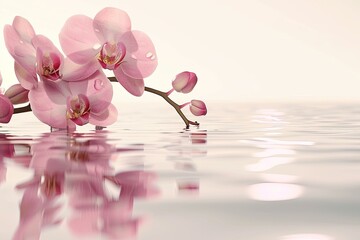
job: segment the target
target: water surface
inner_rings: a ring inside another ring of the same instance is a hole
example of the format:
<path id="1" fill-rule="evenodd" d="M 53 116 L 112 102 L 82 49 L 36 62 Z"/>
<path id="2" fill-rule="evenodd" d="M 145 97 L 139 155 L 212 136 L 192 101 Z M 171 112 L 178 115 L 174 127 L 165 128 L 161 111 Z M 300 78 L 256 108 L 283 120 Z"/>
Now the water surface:
<path id="1" fill-rule="evenodd" d="M 30 113 L 15 116 L 11 124 L 1 126 L 0 131 L 0 233 L 1 239 L 145 239 L 203 239 L 296 240 L 359 240 L 360 218 L 360 107 L 354 104 L 295 104 L 291 105 L 226 103 L 209 105 L 209 115 L 200 119 L 200 128 L 183 129 L 182 121 L 171 108 L 164 104 L 132 107 L 120 106 L 120 119 L 115 125 L 100 131 L 85 126 L 72 134 L 62 131 L 50 132 L 48 127 L 38 122 Z"/>

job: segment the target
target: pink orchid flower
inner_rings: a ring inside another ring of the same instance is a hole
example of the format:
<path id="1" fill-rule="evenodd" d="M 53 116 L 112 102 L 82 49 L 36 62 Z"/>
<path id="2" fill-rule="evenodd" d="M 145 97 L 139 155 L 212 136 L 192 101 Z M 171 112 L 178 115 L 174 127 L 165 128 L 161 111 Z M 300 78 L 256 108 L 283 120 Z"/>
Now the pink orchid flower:
<path id="1" fill-rule="evenodd" d="M 119 82 L 127 91 L 136 96 L 141 96 L 144 91 L 144 82 L 143 78 L 150 76 L 156 68 L 157 64 L 157 58 L 154 46 L 151 40 L 145 33 L 138 31 L 132 31 L 130 19 L 126 12 L 115 8 L 104 8 L 92 19 L 83 15 L 76 15 L 69 18 L 62 29 L 59 38 L 63 50 L 70 59 L 79 64 L 87 63 L 90 60 L 97 62 L 105 69 L 113 70 L 116 77 Z"/>
<path id="2" fill-rule="evenodd" d="M 15 69 L 18 78 L 21 84 L 24 88 L 29 90 L 29 99 L 34 114 L 43 122 L 55 128 L 73 128 L 77 125 L 83 125 L 89 123 L 101 126 L 108 126 L 116 121 L 117 113 L 116 108 L 111 104 L 112 94 L 112 87 L 103 73 L 98 71 L 98 65 L 91 62 L 81 65 L 75 63 L 67 58 L 65 59 L 61 53 L 49 39 L 41 35 L 36 35 L 32 27 L 28 21 L 20 17 L 16 17 L 12 25 L 5 26 L 4 32 L 6 45 L 10 53 L 15 58 Z"/>
<path id="3" fill-rule="evenodd" d="M 13 105 L 8 97 L 2 94 L 1 89 L 0 90 L 0 123 L 8 123 L 10 120 L 14 112 L 14 108 Z M 0 88 L 2 83 L 2 77 L 0 73 Z"/>
<path id="4" fill-rule="evenodd" d="M 113 93 L 111 84 L 103 73 L 98 71 L 98 72 L 91 76 L 87 81 L 67 82 L 62 81 L 53 85 L 53 89 L 50 88 L 46 89 L 46 85 L 40 81 L 37 88 L 33 89 L 29 94 L 29 98 L 33 112 L 38 119 L 52 127 L 61 129 L 70 128 L 75 128 L 76 124 L 80 126 L 88 123 L 99 126 L 107 126 L 114 123 L 117 119 L 117 111 L 114 105 L 111 104 L 112 96 Z"/>
<path id="5" fill-rule="evenodd" d="M 48 85 L 58 80 L 73 81 L 77 81 L 85 79 L 97 71 L 98 67 L 94 64 L 80 65 L 74 63 L 68 59 L 64 59 L 63 55 L 49 39 L 41 35 L 36 35 L 34 30 L 30 23 L 24 18 L 18 16 L 14 18 L 12 25 L 6 25 L 4 28 L 4 37 L 6 46 L 9 52 L 13 57 L 15 61 L 15 72 L 18 79 L 23 88 L 30 90 L 37 87 L 37 84 L 40 79 Z"/>
<path id="6" fill-rule="evenodd" d="M 45 198 L 39 195 L 38 192 L 40 186 L 40 182 L 35 182 L 27 186 L 26 186 L 20 206 L 20 219 L 18 228 L 17 228 L 13 237 L 13 240 L 34 239 L 40 239 L 41 233 L 42 228 L 54 225 L 60 224 L 62 220 L 58 217 L 58 213 L 61 208 L 61 205 L 55 202 L 53 199 Z"/>

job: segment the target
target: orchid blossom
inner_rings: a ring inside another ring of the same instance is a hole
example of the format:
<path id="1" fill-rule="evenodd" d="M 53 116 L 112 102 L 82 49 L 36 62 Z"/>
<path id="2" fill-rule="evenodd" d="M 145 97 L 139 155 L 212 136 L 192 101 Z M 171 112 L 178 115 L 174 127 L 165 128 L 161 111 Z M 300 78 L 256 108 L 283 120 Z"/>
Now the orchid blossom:
<path id="1" fill-rule="evenodd" d="M 67 128 L 73 128 L 77 125 L 81 126 L 88 123 L 100 126 L 107 126 L 115 122 L 117 118 L 117 109 L 111 104 L 112 96 L 112 86 L 103 73 L 98 71 L 85 81 L 67 82 L 63 81 L 56 84 L 54 89 L 46 88 L 46 83 L 39 83 L 37 88 L 30 91 L 29 96 L 30 101 L 34 114 L 42 121 L 53 127 L 62 129 Z"/>
<path id="2" fill-rule="evenodd" d="M 29 90 L 29 98 L 32 109 L 35 115 L 43 122 L 54 128 L 73 128 L 77 125 L 83 125 L 89 123 L 101 126 L 106 126 L 116 121 L 117 112 L 115 108 L 111 103 L 112 95 L 112 87 L 103 73 L 99 71 L 97 65 L 90 63 L 82 65 L 77 64 L 68 59 L 65 59 L 61 53 L 47 37 L 40 35 L 36 35 L 32 27 L 29 22 L 22 18 L 16 17 L 13 22 L 13 26 L 7 25 L 4 30 L 7 47 L 10 53 L 15 58 L 15 70 L 19 80 L 23 87 Z M 24 54 L 19 50 L 24 50 Z"/>
<path id="3" fill-rule="evenodd" d="M 60 42 L 63 50 L 70 59 L 79 64 L 83 64 L 92 61 L 96 61 L 105 69 L 113 70 L 117 80 L 127 91 L 136 96 L 141 96 L 144 91 L 144 82 L 143 78 L 150 76 L 154 71 L 157 65 L 157 56 L 152 42 L 148 36 L 143 32 L 131 30 L 131 24 L 130 19 L 126 12 L 115 8 L 105 8 L 96 15 L 94 19 L 83 15 L 76 15 L 69 18 L 66 22 L 60 34 Z"/>
<path id="4" fill-rule="evenodd" d="M 130 19 L 126 12 L 119 9 L 109 7 L 101 10 L 93 19 L 84 15 L 76 15 L 69 18 L 61 30 L 59 37 L 64 56 L 50 40 L 44 36 L 37 34 L 29 21 L 19 16 L 15 17 L 12 24 L 4 26 L 4 34 L 6 47 L 15 61 L 14 70 L 20 84 L 15 84 L 6 91 L 4 96 L 0 94 L 0 124 L 9 122 L 12 114 L 33 111 L 36 117 L 41 121 L 56 129 L 74 129 L 76 125 L 81 126 L 88 123 L 96 125 L 97 130 L 116 122 L 117 110 L 111 103 L 113 93 L 111 82 L 119 82 L 127 91 L 136 96 L 140 96 L 146 91 L 163 97 L 178 113 L 185 123 L 187 129 L 192 125 L 199 126 L 198 122 L 191 121 L 186 118 L 181 109 L 191 102 L 180 105 L 174 102 L 169 96 L 174 91 L 185 93 L 191 92 L 197 83 L 197 77 L 195 73 L 186 71 L 178 74 L 172 84 L 173 88 L 167 92 L 144 86 L 144 79 L 152 74 L 157 66 L 157 57 L 154 45 L 149 37 L 144 32 L 132 30 Z M 191 103 L 190 110 L 196 116 L 205 115 L 207 111 L 205 104 L 196 100 Z M 113 71 L 115 77 L 106 77 L 102 69 L 107 69 Z M 29 101 L 29 105 L 15 108 L 11 104 L 21 104 Z"/>

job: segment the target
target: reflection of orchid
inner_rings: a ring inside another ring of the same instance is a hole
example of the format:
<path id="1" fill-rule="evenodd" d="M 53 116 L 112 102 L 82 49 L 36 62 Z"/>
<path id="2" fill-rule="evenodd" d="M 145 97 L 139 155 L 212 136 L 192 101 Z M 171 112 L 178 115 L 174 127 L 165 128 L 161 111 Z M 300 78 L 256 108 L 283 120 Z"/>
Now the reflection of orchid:
<path id="1" fill-rule="evenodd" d="M 49 226 L 56 225 L 60 223 L 61 219 L 56 216 L 61 207 L 61 205 L 55 203 L 55 199 L 47 197 L 38 193 L 39 183 L 34 182 L 34 183 L 24 186 L 25 190 L 22 200 L 20 204 L 20 220 L 19 225 L 12 240 L 35 239 L 39 239 L 41 232 L 42 228 Z"/>
<path id="2" fill-rule="evenodd" d="M 111 145 L 106 142 L 106 138 L 99 136 L 93 139 L 81 139 L 81 135 L 68 136 L 63 133 L 65 132 L 54 132 L 47 134 L 35 144 L 32 147 L 33 156 L 29 163 L 29 167 L 34 169 L 35 173 L 42 175 L 46 173 L 67 172 L 88 174 L 95 175 L 102 175 L 110 172 L 111 168 L 108 162 L 112 159 L 112 155 L 117 151 L 114 146 Z"/>
<path id="3" fill-rule="evenodd" d="M 0 184 L 5 181 L 7 169 L 5 164 L 3 160 L 5 156 L 6 157 L 11 157 L 13 156 L 15 151 L 14 146 L 14 145 L 10 143 L 10 142 L 4 134 L 0 134 Z"/>
<path id="4" fill-rule="evenodd" d="M 155 173 L 140 171 L 127 172 L 119 173 L 114 176 L 105 176 L 105 178 L 114 184 L 120 191 L 119 196 L 115 197 L 110 197 L 108 193 L 104 190 L 104 179 L 98 178 L 87 179 L 83 178 L 76 178 L 71 182 L 72 190 L 69 194 L 71 203 L 75 210 L 74 214 L 70 220 L 69 225 L 73 232 L 83 235 L 89 235 L 99 233 L 105 234 L 112 239 L 121 239 L 135 236 L 141 219 L 132 217 L 133 202 L 135 198 L 144 197 L 149 197 L 159 193 L 152 183 L 155 178 Z M 101 221 L 101 225 L 97 224 Z"/>
<path id="5" fill-rule="evenodd" d="M 132 217 L 134 199 L 152 196 L 159 193 L 153 184 L 155 174 L 142 171 L 123 172 L 114 174 L 110 162 L 118 152 L 131 150 L 127 148 L 119 150 L 107 142 L 106 135 L 96 135 L 96 139 L 88 136 L 76 133 L 70 134 L 59 131 L 43 135 L 31 148 L 31 155 L 24 157 L 14 155 L 14 147 L 4 137 L 0 136 L 0 143 L 3 137 L 5 144 L 0 144 L 1 160 L 3 155 L 9 156 L 22 166 L 33 170 L 34 174 L 32 179 L 17 185 L 17 189 L 25 191 L 20 206 L 20 218 L 19 225 L 14 235 L 13 240 L 34 239 L 40 239 L 41 231 L 45 226 L 55 226 L 63 221 L 58 212 L 62 207 L 62 203 L 58 201 L 63 194 L 67 195 L 70 205 L 74 212 L 68 221 L 69 227 L 74 233 L 87 235 L 101 233 L 107 235 L 111 239 L 117 239 L 136 235 L 141 218 Z M 120 193 L 114 197 L 106 188 L 105 182 L 112 184 Z"/>

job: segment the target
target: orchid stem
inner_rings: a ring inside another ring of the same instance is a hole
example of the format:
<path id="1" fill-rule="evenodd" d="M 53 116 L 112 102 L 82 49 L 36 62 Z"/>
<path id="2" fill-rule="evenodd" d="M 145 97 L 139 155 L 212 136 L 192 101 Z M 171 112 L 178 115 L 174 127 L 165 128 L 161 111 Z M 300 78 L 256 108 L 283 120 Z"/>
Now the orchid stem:
<path id="1" fill-rule="evenodd" d="M 199 123 L 195 121 L 195 122 L 188 120 L 181 110 L 181 106 L 180 106 L 171 99 L 169 98 L 168 93 L 169 92 L 163 92 L 149 87 L 145 87 L 145 91 L 149 92 L 162 97 L 163 98 L 175 109 L 180 116 L 184 122 L 186 126 L 186 129 L 188 129 L 190 125 L 200 126 L 199 125 Z M 114 77 L 109 77 L 108 79 L 112 82 L 118 82 L 116 78 Z"/>
<path id="2" fill-rule="evenodd" d="M 175 109 L 180 116 L 184 122 L 186 126 L 186 129 L 188 129 L 190 125 L 200 126 L 199 125 L 199 123 L 195 121 L 195 122 L 188 120 L 181 110 L 181 108 L 189 104 L 190 103 L 186 103 L 182 105 L 179 105 L 169 98 L 168 94 L 172 92 L 173 91 L 165 92 L 159 91 L 159 90 L 148 87 L 145 87 L 145 91 L 149 92 L 162 97 L 165 100 Z M 33 111 L 32 110 L 30 104 L 27 105 L 27 106 L 16 108 L 14 108 L 14 114 L 15 114 Z M 112 82 L 117 82 L 116 78 L 114 77 L 109 77 L 108 79 Z"/>
<path id="3" fill-rule="evenodd" d="M 176 89 L 173 88 L 167 92 L 166 93 L 167 97 L 168 96 Z"/>
<path id="4" fill-rule="evenodd" d="M 22 113 L 27 112 L 33 111 L 32 110 L 30 104 L 27 105 L 27 106 L 16 108 L 14 108 L 14 114 Z"/>

